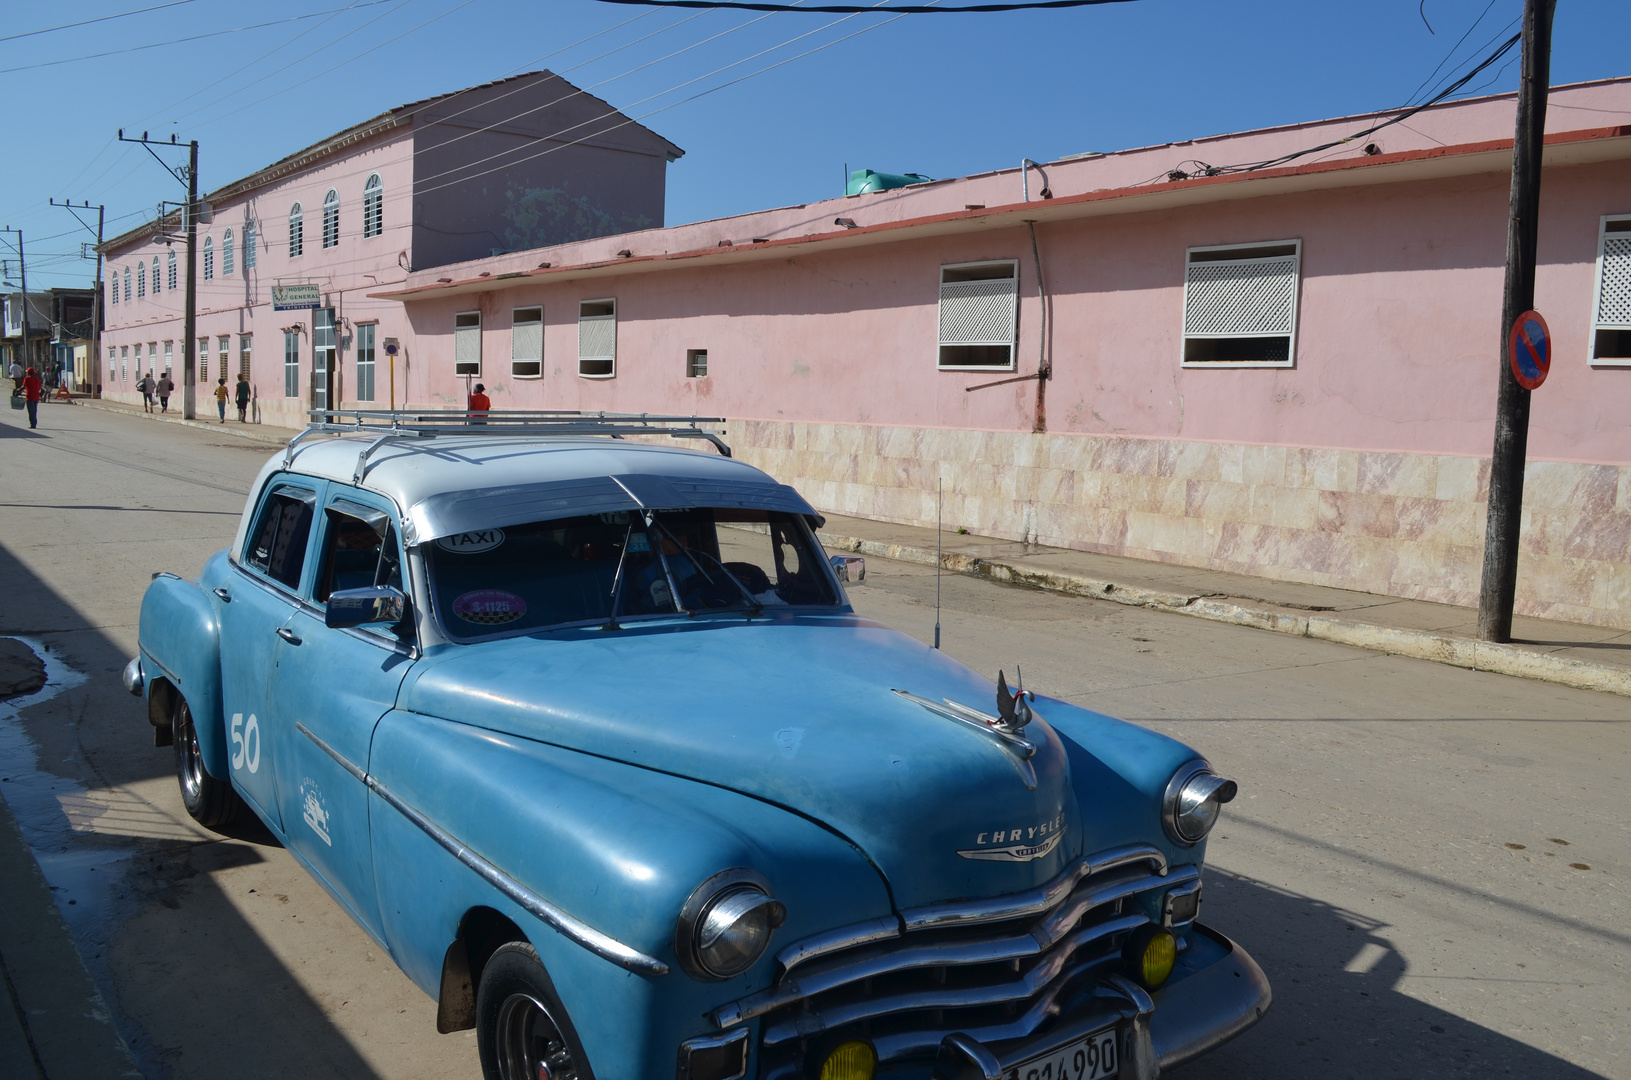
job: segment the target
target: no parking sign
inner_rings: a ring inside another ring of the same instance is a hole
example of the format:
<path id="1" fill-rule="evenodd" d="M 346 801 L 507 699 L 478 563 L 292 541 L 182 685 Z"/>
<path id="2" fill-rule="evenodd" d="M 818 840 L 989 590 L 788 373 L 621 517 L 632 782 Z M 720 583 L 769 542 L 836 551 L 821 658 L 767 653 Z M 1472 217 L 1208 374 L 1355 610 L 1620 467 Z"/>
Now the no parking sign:
<path id="1" fill-rule="evenodd" d="M 1534 390 L 1544 382 L 1549 372 L 1552 345 L 1548 327 L 1543 317 L 1536 311 L 1530 310 L 1518 315 L 1509 334 L 1508 357 L 1512 372 L 1518 384 L 1528 390 Z"/>

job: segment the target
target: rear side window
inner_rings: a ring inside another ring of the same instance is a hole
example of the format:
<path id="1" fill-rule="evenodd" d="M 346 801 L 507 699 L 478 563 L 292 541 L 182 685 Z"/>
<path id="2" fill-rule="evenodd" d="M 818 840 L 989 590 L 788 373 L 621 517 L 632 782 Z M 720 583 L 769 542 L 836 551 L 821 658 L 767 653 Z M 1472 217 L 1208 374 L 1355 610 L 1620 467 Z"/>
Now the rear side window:
<path id="1" fill-rule="evenodd" d="M 265 500 L 245 553 L 245 561 L 249 566 L 291 589 L 298 588 L 301 576 L 313 518 L 315 495 L 302 489 L 290 487 L 281 487 L 274 490 Z"/>

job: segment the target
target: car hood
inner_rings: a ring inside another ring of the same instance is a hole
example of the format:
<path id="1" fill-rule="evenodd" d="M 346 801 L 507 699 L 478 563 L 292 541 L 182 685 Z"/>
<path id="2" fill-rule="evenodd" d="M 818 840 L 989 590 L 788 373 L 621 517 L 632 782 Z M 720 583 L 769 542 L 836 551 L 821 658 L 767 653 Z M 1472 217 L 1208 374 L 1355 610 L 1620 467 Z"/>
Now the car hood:
<path id="1" fill-rule="evenodd" d="M 894 692 L 900 689 L 936 702 L 948 698 L 994 714 L 995 683 L 910 638 L 861 617 L 787 617 L 632 626 L 616 631 L 567 631 L 438 649 L 420 662 L 403 686 L 400 708 L 537 740 L 726 788 L 782 806 L 844 836 L 870 859 L 889 882 L 897 907 L 1015 892 L 1055 877 L 1085 846 L 1065 750 L 1043 717 L 1024 731 L 1037 753 L 1025 763 L 992 734 L 934 712 Z"/>

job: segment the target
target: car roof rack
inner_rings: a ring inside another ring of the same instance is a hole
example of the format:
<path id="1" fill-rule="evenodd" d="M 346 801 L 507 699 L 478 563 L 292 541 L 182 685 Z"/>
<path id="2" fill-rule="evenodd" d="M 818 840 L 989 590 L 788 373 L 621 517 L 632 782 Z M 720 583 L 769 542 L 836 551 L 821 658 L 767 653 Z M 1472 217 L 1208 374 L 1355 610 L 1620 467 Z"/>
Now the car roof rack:
<path id="1" fill-rule="evenodd" d="M 617 439 L 632 436 L 663 435 L 707 440 L 727 459 L 733 454 L 718 433 L 700 425 L 726 423 L 726 418 L 635 413 L 589 412 L 561 410 L 489 410 L 478 412 L 443 410 L 426 411 L 321 409 L 311 411 L 309 425 L 286 444 L 284 466 L 291 464 L 298 444 L 313 435 L 374 435 L 373 441 L 360 453 L 353 482 L 362 483 L 370 457 L 380 446 L 394 439 L 452 436 L 606 436 Z"/>

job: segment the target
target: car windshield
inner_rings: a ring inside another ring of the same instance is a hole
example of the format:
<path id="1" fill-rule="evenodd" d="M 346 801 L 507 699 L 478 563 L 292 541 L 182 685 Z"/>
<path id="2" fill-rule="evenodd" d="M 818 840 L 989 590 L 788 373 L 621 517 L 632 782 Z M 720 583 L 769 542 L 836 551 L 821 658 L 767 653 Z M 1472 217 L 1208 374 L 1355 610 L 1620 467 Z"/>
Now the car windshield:
<path id="1" fill-rule="evenodd" d="M 758 612 L 791 607 L 835 607 L 841 602 L 810 531 L 801 518 L 788 513 L 706 508 L 672 511 L 608 513 L 454 534 L 425 545 L 435 610 L 445 631 L 456 640 L 590 623 L 613 625 L 625 618 L 720 611 Z"/>

